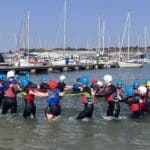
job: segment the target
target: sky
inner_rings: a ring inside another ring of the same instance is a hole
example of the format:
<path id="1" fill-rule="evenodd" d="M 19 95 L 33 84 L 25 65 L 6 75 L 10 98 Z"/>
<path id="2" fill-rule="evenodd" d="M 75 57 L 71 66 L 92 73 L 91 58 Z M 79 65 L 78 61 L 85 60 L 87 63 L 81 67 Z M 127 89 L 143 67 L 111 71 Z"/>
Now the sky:
<path id="1" fill-rule="evenodd" d="M 105 47 L 114 46 L 118 46 L 119 42 L 119 37 L 122 38 L 124 28 L 128 12 L 129 8 L 131 12 L 131 25 L 130 44 L 133 46 L 138 44 L 138 38 L 140 46 L 144 46 L 144 27 L 147 26 L 147 45 L 149 45 L 150 23 L 150 13 L 149 9 L 150 5 L 150 0 L 67 0 L 66 40 L 66 47 L 81 48 L 79 47 L 92 48 L 97 47 L 98 35 L 98 15 L 105 23 Z M 63 30 L 64 4 L 64 0 L 0 0 L 0 50 L 15 50 L 17 46 L 16 41 L 19 39 L 22 21 L 24 17 L 24 13 L 28 11 L 30 12 L 29 23 L 30 38 L 29 39 L 30 45 L 29 43 L 30 48 L 38 48 L 43 47 L 48 48 L 55 47 L 63 47 L 63 37 L 64 35 Z M 122 45 L 127 46 L 127 36 L 126 34 L 124 44 Z"/>

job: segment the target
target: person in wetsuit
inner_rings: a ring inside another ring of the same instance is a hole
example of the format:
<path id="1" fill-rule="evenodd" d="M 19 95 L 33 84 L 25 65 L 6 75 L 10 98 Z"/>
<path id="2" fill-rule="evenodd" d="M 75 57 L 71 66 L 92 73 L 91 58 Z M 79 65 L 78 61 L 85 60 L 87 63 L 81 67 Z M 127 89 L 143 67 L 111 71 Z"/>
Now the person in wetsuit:
<path id="1" fill-rule="evenodd" d="M 34 102 L 35 98 L 36 97 L 32 94 L 30 94 L 30 92 L 34 92 L 34 91 L 36 87 L 29 82 L 27 78 L 23 78 L 21 81 L 22 88 L 21 92 L 24 98 L 23 98 L 25 102 L 23 114 L 23 118 L 27 119 L 28 118 L 35 118 L 36 116 L 36 106 Z"/>
<path id="2" fill-rule="evenodd" d="M 57 88 L 60 89 L 60 92 L 64 92 L 65 91 L 73 88 L 73 86 L 66 85 L 66 77 L 63 75 L 61 75 L 59 79 L 61 80 L 58 82 L 58 84 Z"/>
<path id="3" fill-rule="evenodd" d="M 146 95 L 147 97 L 147 110 L 149 114 L 150 112 L 150 81 L 147 81 L 146 85 L 147 91 Z"/>
<path id="4" fill-rule="evenodd" d="M 60 116 L 61 112 L 60 98 L 65 95 L 64 94 L 64 93 L 59 91 L 61 90 L 57 88 L 58 86 L 57 82 L 55 80 L 51 80 L 51 82 L 50 80 L 48 84 L 49 84 L 50 91 L 49 89 L 47 92 L 41 92 L 37 91 L 33 92 L 33 91 L 29 93 L 32 94 L 33 94 L 40 97 L 47 97 L 47 101 L 48 105 L 45 110 L 45 118 L 48 120 L 50 120 L 58 118 Z"/>
<path id="5" fill-rule="evenodd" d="M 39 89 L 40 92 L 47 92 L 48 88 L 49 90 L 49 85 L 48 85 L 46 76 L 42 76 L 41 79 L 41 84 L 40 84 L 38 89 Z"/>
<path id="6" fill-rule="evenodd" d="M 7 81 L 3 83 L 0 87 L 0 90 L 4 90 L 5 94 L 4 95 L 4 100 L 2 106 L 2 114 L 7 114 L 8 110 L 11 109 L 11 113 L 14 114 L 18 113 L 17 112 L 17 101 L 16 96 L 17 98 L 17 92 L 18 92 L 20 87 L 19 86 L 16 80 L 15 79 L 15 72 L 11 70 L 12 71 L 8 71 L 7 74 Z"/>
<path id="7" fill-rule="evenodd" d="M 138 97 L 139 95 L 139 89 L 138 91 L 139 86 L 139 82 L 135 81 L 133 83 L 134 95 Z"/>
<path id="8" fill-rule="evenodd" d="M 95 102 L 94 96 L 95 94 L 93 90 L 88 86 L 89 80 L 87 77 L 83 77 L 80 79 L 80 83 L 81 81 L 83 88 L 82 86 L 82 91 L 80 91 L 84 94 L 81 95 L 81 100 L 84 105 L 84 108 L 79 114 L 76 118 L 78 120 L 82 120 L 84 118 L 92 118 L 93 113 L 94 109 L 94 100 Z"/>
<path id="9" fill-rule="evenodd" d="M 129 86 L 125 88 L 125 92 L 127 96 L 120 100 L 123 102 L 127 104 L 128 104 L 130 111 L 132 112 L 131 117 L 135 118 L 139 118 L 141 114 L 140 106 L 139 101 L 139 97 L 135 96 L 134 89 L 131 87 Z"/>
<path id="10" fill-rule="evenodd" d="M 1 108 L 2 104 L 4 97 L 4 90 L 2 90 L 4 89 L 0 90 L 0 106 Z M 3 85 L 5 81 L 3 80 L 3 76 L 4 75 L 0 74 L 0 86 L 4 86 Z"/>
<path id="11" fill-rule="evenodd" d="M 98 79 L 94 78 L 92 80 L 91 78 L 91 83 L 90 88 L 91 88 L 96 92 L 98 89 L 97 80 Z"/>
<path id="12" fill-rule="evenodd" d="M 80 91 L 82 87 L 82 85 L 80 81 L 80 78 L 77 78 L 76 81 L 77 82 L 73 84 L 73 88 L 72 89 L 74 93 L 76 93 L 80 92 Z"/>
<path id="13" fill-rule="evenodd" d="M 114 116 L 115 105 L 114 98 L 115 97 L 117 93 L 117 89 L 116 88 L 112 83 L 112 76 L 110 75 L 105 75 L 104 78 L 105 84 L 103 93 L 98 94 L 95 96 L 104 97 L 108 104 L 108 106 L 106 116 Z M 118 115 L 115 115 L 115 117 L 118 117 Z"/>

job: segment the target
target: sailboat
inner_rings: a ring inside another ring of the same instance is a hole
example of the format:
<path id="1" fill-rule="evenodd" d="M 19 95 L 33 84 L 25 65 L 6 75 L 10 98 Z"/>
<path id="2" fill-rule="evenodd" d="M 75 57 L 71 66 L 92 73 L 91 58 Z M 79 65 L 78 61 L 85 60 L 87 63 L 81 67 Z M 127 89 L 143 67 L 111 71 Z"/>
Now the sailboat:
<path id="1" fill-rule="evenodd" d="M 29 12 L 30 11 L 26 12 L 25 13 L 22 25 L 21 30 L 17 44 L 18 54 L 18 59 L 15 63 L 14 65 L 18 67 L 28 67 L 38 65 L 43 65 L 44 63 L 44 61 L 43 60 L 38 58 L 37 56 L 33 56 L 33 54 L 31 57 L 29 50 L 30 52 L 30 43 L 29 39 L 30 41 L 29 37 L 30 39 L 29 26 L 29 19 L 30 15 Z M 24 54 L 23 55 L 21 51 L 20 51 L 20 46 L 24 46 L 26 50 L 22 52 L 25 53 L 27 53 L 26 55 Z M 27 52 L 26 51 L 27 50 Z"/>
<path id="2" fill-rule="evenodd" d="M 131 14 L 129 10 L 128 14 L 124 30 L 123 36 L 120 47 L 119 58 L 119 59 L 118 63 L 119 67 L 127 68 L 125 67 L 129 68 L 142 67 L 143 67 L 143 64 L 141 63 L 136 63 L 129 61 L 130 53 L 130 33 L 131 19 Z M 125 33 L 127 29 L 128 26 L 128 45 L 127 60 L 125 61 L 120 60 L 122 59 L 121 50 L 122 52 L 123 42 L 125 37 Z"/>

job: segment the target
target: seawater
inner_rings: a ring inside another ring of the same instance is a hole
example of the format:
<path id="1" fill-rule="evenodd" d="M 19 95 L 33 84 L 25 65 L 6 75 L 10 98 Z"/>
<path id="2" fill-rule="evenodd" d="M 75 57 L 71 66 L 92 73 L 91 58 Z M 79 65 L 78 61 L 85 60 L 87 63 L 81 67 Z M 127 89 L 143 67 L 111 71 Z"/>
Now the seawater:
<path id="1" fill-rule="evenodd" d="M 24 104 L 23 100 L 18 96 L 18 113 L 16 116 L 6 115 L 0 115 L 0 150 L 105 150 L 142 150 L 140 149 L 149 150 L 150 148 L 150 116 L 148 115 L 143 117 L 139 119 L 131 119 L 129 110 L 127 105 L 121 103 L 121 113 L 122 119 L 116 120 L 107 120 L 103 119 L 107 109 L 107 103 L 103 99 L 99 98 L 96 100 L 95 109 L 92 120 L 88 121 L 78 121 L 74 119 L 77 114 L 83 109 L 83 106 L 79 96 L 74 97 L 64 97 L 62 100 L 62 117 L 55 121 L 46 121 L 43 119 L 45 107 L 47 106 L 46 99 L 37 97 L 35 101 L 37 107 L 36 118 L 35 120 L 26 120 L 22 118 Z M 60 75 L 63 74 L 67 77 L 67 84 L 71 84 L 74 83 L 77 77 L 86 76 L 90 78 L 94 77 L 102 81 L 105 74 L 112 74 L 115 84 L 118 79 L 122 79 L 124 86 L 128 85 L 132 85 L 132 81 L 138 81 L 143 85 L 145 79 L 150 78 L 150 65 L 144 65 L 144 68 L 115 68 L 95 70 L 80 71 L 61 73 L 53 73 L 45 74 L 49 80 L 52 79 L 58 80 Z M 36 75 L 32 75 L 31 80 L 39 85 L 40 81 L 41 73 Z"/>

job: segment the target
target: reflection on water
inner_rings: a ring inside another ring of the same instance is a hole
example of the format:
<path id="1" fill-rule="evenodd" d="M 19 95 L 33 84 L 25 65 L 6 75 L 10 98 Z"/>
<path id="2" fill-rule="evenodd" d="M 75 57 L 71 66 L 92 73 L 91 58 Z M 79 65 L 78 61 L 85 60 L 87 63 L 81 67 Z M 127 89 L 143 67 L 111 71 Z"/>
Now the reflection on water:
<path id="1" fill-rule="evenodd" d="M 124 104 L 121 105 L 121 116 L 126 116 L 126 119 L 118 120 L 113 120 L 109 121 L 103 119 L 107 108 L 107 104 L 101 99 L 97 99 L 95 106 L 95 111 L 92 120 L 88 121 L 77 121 L 73 118 L 82 110 L 82 105 L 79 97 L 66 97 L 61 101 L 63 102 L 62 111 L 62 116 L 59 120 L 55 121 L 48 122 L 43 119 L 44 111 L 47 102 L 43 99 L 37 98 L 36 100 L 37 112 L 37 116 L 36 120 L 25 120 L 22 118 L 23 108 L 23 102 L 19 97 L 18 104 L 18 113 L 16 116 L 6 115 L 0 115 L 0 150 L 57 150 L 68 150 L 72 149 L 76 150 L 79 149 L 86 150 L 88 149 L 99 150 L 103 149 L 108 150 L 112 149 L 117 150 L 135 149 L 135 150 L 139 149 L 149 150 L 150 142 L 150 132 L 149 128 L 150 120 L 150 116 L 146 116 L 142 118 L 138 119 L 130 119 L 129 116 L 130 113 L 127 106 Z M 91 78 L 95 77 L 101 80 L 105 74 L 112 74 L 114 79 L 114 83 L 117 79 L 121 79 L 124 81 L 124 85 L 131 84 L 135 80 L 140 81 L 138 82 L 143 83 L 145 79 L 150 77 L 149 65 L 145 65 L 144 68 L 122 69 L 109 69 L 86 71 L 81 71 L 66 73 L 64 74 L 66 75 L 68 84 L 72 84 L 76 78 L 80 76 L 85 75 Z M 58 79 L 60 73 L 52 73 L 47 75 L 49 79 Z M 32 81 L 38 83 L 40 78 L 40 74 L 32 76 Z"/>

